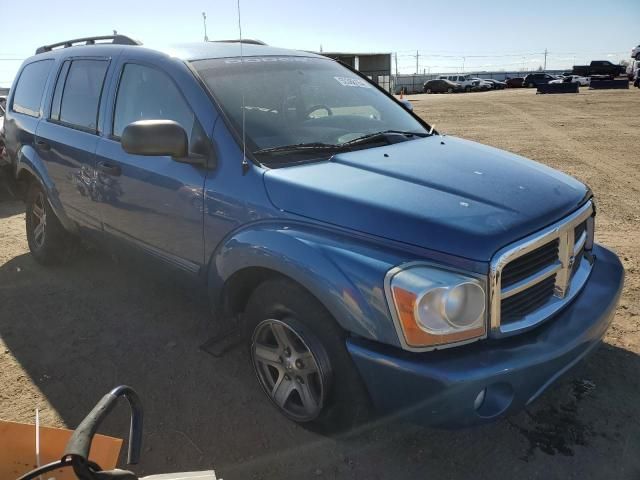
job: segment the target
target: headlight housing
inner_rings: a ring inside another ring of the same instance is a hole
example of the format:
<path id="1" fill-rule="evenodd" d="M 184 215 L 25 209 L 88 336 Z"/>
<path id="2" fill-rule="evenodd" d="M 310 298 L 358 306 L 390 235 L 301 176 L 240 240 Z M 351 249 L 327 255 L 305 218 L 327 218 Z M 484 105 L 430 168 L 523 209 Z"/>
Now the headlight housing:
<path id="1" fill-rule="evenodd" d="M 410 264 L 389 270 L 385 279 L 385 289 L 388 303 L 402 344 L 405 349 L 419 351 L 447 347 L 487 337 L 487 299 L 486 280 L 482 277 L 470 275 L 422 264 Z"/>

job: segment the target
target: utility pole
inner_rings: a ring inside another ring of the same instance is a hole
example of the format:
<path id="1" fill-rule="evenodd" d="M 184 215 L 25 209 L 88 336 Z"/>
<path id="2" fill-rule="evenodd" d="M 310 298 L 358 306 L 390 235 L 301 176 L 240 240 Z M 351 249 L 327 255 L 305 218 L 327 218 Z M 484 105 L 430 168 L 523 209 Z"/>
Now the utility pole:
<path id="1" fill-rule="evenodd" d="M 416 75 L 419 74 L 419 52 L 420 51 L 416 50 Z"/>
<path id="2" fill-rule="evenodd" d="M 463 58 L 462 69 L 462 73 L 464 73 L 465 69 L 466 56 L 465 58 L 463 55 L 462 60 Z"/>
<path id="3" fill-rule="evenodd" d="M 207 34 L 206 13 L 204 12 L 202 12 L 203 21 L 204 31 L 204 41 L 207 42 L 209 41 Z"/>
<path id="4" fill-rule="evenodd" d="M 548 51 L 545 47 L 544 56 L 544 70 L 546 73 L 547 67 L 547 57 Z"/>

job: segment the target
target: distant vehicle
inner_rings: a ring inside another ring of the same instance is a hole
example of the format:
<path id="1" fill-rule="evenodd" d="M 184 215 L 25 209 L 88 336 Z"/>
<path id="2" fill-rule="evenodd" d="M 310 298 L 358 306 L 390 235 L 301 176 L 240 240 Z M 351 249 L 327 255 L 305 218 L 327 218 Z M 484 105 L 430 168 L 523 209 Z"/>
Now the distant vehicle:
<path id="1" fill-rule="evenodd" d="M 8 158 L 6 157 L 4 137 L 4 119 L 6 108 L 6 102 L 7 98 L 4 96 L 0 96 L 0 167 L 8 165 Z"/>
<path id="2" fill-rule="evenodd" d="M 570 83 L 579 83 L 580 86 L 589 86 L 590 82 L 590 78 L 574 75 L 567 75 L 557 79 L 552 80 L 548 82 L 549 84 Z"/>
<path id="3" fill-rule="evenodd" d="M 465 89 L 459 84 L 448 80 L 442 79 L 433 79 L 428 81 L 424 85 L 424 92 L 428 94 L 435 93 L 449 93 L 460 92 Z"/>
<path id="4" fill-rule="evenodd" d="M 507 88 L 520 88 L 524 86 L 524 78 L 522 77 L 516 77 L 512 78 L 506 78 L 505 83 Z"/>
<path id="5" fill-rule="evenodd" d="M 640 60 L 640 45 L 638 45 L 638 46 L 632 49 L 631 56 L 633 58 L 636 60 Z"/>
<path id="6" fill-rule="evenodd" d="M 640 67 L 640 60 L 634 60 L 628 65 L 627 70 L 627 74 L 629 81 L 633 81 L 637 78 L 638 74 L 637 72 Z"/>
<path id="7" fill-rule="evenodd" d="M 499 89 L 505 89 L 506 87 L 506 83 L 504 82 L 493 79 L 483 79 L 486 81 L 492 83 L 494 89 L 498 90 Z"/>
<path id="8" fill-rule="evenodd" d="M 471 77 L 469 78 L 473 81 L 479 82 L 478 83 L 475 88 L 475 89 L 480 90 L 490 90 L 494 88 L 493 84 L 487 80 L 486 79 L 482 79 L 478 77 Z"/>
<path id="9" fill-rule="evenodd" d="M 590 62 L 590 65 L 581 65 L 573 66 L 572 74 L 587 77 L 595 75 L 606 75 L 612 78 L 625 74 L 625 67 L 622 65 L 613 64 L 612 62 L 603 60 L 598 60 Z"/>
<path id="10" fill-rule="evenodd" d="M 476 80 L 472 80 L 470 76 L 464 75 L 451 75 L 447 76 L 441 76 L 437 79 L 442 79 L 457 83 L 467 92 L 471 91 L 473 88 L 478 86 L 479 82 Z"/>
<path id="11" fill-rule="evenodd" d="M 531 88 L 536 87 L 539 85 L 546 84 L 553 80 L 555 80 L 557 77 L 551 75 L 543 72 L 535 73 L 529 74 L 524 77 L 523 86 Z"/>

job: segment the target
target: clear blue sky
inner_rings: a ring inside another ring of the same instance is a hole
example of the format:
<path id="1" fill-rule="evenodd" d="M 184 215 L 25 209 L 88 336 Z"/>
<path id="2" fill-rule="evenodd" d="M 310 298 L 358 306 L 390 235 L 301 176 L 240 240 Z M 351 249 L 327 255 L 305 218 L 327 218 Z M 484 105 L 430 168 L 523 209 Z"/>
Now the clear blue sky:
<path id="1" fill-rule="evenodd" d="M 376 0 L 241 0 L 243 33 L 246 38 L 258 38 L 272 45 L 307 50 L 318 50 L 321 44 L 325 51 L 397 52 L 400 73 L 413 73 L 415 69 L 415 51 L 420 51 L 419 68 L 434 71 L 460 71 L 464 60 L 466 71 L 477 69 L 493 69 L 536 68 L 543 63 L 543 50 L 548 49 L 548 68 L 563 68 L 592 59 L 608 59 L 616 61 L 629 58 L 631 48 L 640 44 L 640 0 L 403 0 L 399 2 Z M 209 39 L 238 38 L 236 0 L 148 0 L 140 3 L 130 0 L 83 1 L 73 0 L 3 0 L 0 10 L 3 19 L 0 40 L 0 86 L 9 85 L 20 62 L 5 59 L 22 59 L 32 54 L 37 46 L 70 38 L 110 33 L 115 29 L 149 44 L 162 45 L 203 39 L 202 12 L 207 11 Z"/>

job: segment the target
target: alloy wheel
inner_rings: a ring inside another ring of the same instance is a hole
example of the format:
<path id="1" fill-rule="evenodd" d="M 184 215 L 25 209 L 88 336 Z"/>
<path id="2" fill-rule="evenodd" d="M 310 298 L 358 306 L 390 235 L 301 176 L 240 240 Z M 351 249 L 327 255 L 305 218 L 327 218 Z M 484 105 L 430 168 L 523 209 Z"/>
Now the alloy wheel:
<path id="1" fill-rule="evenodd" d="M 267 319 L 258 324 L 254 331 L 251 347 L 251 354 L 255 370 L 262 387 L 273 403 L 286 415 L 299 422 L 307 422 L 316 419 L 322 410 L 326 396 L 327 382 L 318 354 L 313 351 L 298 332 L 289 324 L 277 319 Z"/>
<path id="2" fill-rule="evenodd" d="M 33 239 L 37 248 L 41 248 L 45 241 L 46 227 L 46 216 L 45 201 L 43 193 L 40 191 L 34 200 L 31 213 L 32 217 Z"/>

